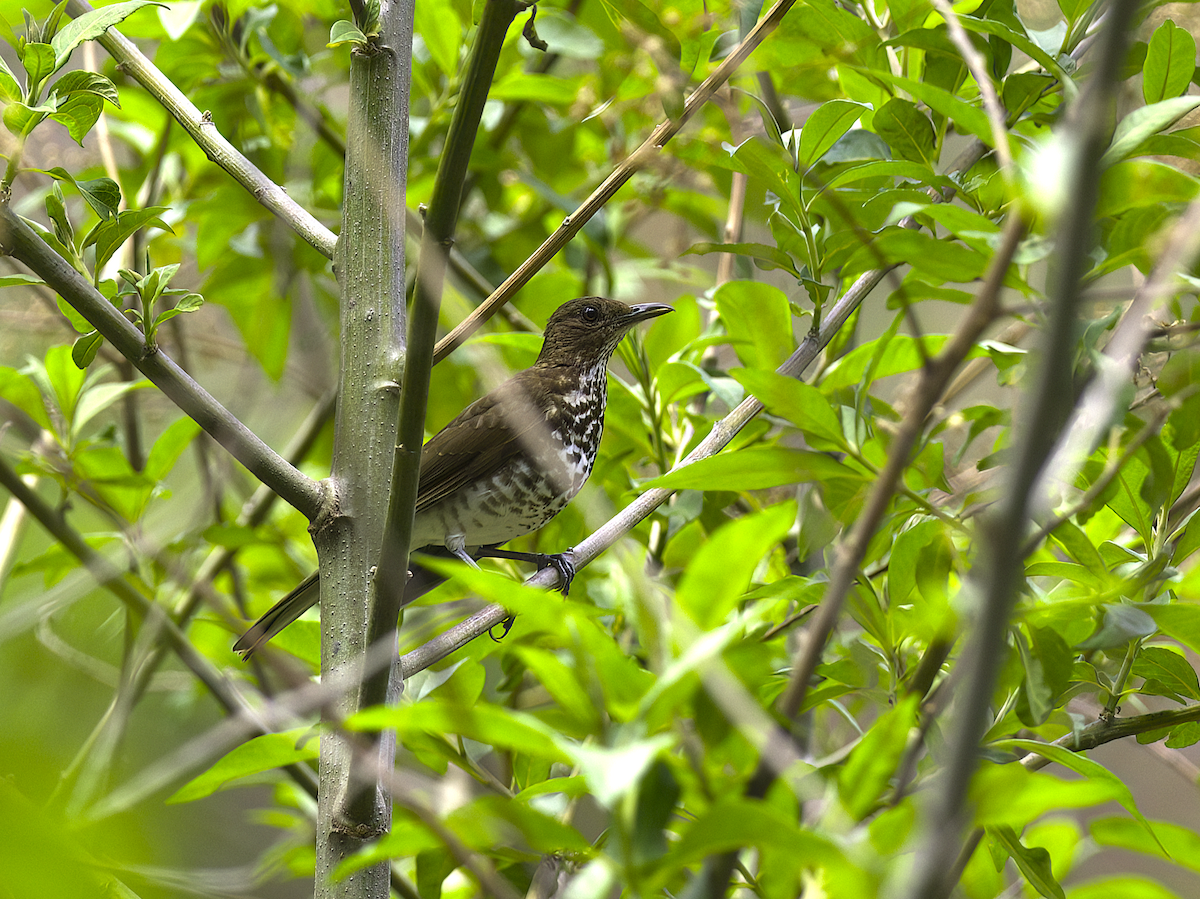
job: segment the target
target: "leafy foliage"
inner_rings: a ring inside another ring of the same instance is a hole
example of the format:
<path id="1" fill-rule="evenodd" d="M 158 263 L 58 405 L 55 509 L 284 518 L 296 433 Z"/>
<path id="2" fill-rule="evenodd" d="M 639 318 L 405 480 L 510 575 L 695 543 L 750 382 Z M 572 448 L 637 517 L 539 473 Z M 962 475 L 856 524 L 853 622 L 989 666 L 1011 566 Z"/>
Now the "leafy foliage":
<path id="1" fill-rule="evenodd" d="M 1183 238 L 1196 222 L 1195 18 L 1147 14 L 1121 65 L 1122 98 L 1095 170 L 1094 243 L 1080 264 L 1085 309 L 1064 336 L 1045 326 L 1059 302 L 1046 272 L 1064 264 L 1059 226 L 1079 199 L 1065 189 L 1079 164 L 1072 111 L 1096 77 L 1088 49 L 1106 7 L 1063 0 L 1045 19 L 1006 0 L 966 5 L 949 24 L 942 4 L 808 0 L 795 4 L 732 79 L 523 289 L 510 312 L 434 370 L 427 431 L 436 431 L 502 372 L 531 364 L 539 342 L 530 329 L 575 295 L 666 299 L 677 309 L 622 345 L 599 463 L 583 497 L 519 548 L 550 553 L 575 544 L 642 491 L 665 488 L 672 497 L 579 575 L 568 598 L 520 584 L 515 568 L 465 569 L 404 613 L 400 652 L 415 651 L 486 599 L 517 616 L 504 640 L 476 640 L 409 677 L 399 702 L 320 725 L 322 740 L 397 733 L 393 829 L 339 864 L 335 878 L 387 862 L 410 895 L 456 897 L 557 881 L 569 895 L 705 895 L 715 858 L 736 852 L 735 882 L 765 897 L 904 895 L 949 764 L 981 596 L 1002 575 L 1016 585 L 972 778 L 955 884 L 966 897 L 1172 895 L 1167 885 L 1133 873 L 1085 881 L 1087 855 L 1114 846 L 1162 859 L 1163 879 L 1195 867 L 1197 833 L 1145 810 L 1152 801 L 1085 750 L 1123 736 L 1170 751 L 1200 741 L 1197 458 L 1200 454 L 1195 254 Z M 316 619 L 297 621 L 260 668 L 239 665 L 231 638 L 313 565 L 304 519 L 293 510 L 245 504 L 257 485 L 141 381 L 71 294 L 52 298 L 49 273 L 13 268 L 0 276 L 8 308 L 47 308 L 36 350 L 6 340 L 4 469 L 37 484 L 54 531 L 5 544 L 3 640 L 19 648 L 0 664 L 0 692 L 13 696 L 1 745 L 0 813 L 53 834 L 63 887 L 172 895 L 165 857 L 97 835 L 107 819 L 214 808 L 213 794 L 267 781 L 275 792 L 259 820 L 282 833 L 262 871 L 312 877 L 314 729 L 326 695 L 274 693 L 321 670 Z M 161 98 L 110 61 L 88 72 L 74 54 L 118 24 L 249 161 L 327 226 L 339 222 L 347 137 L 342 95 L 352 55 L 380 51 L 380 3 L 367 4 L 352 23 L 334 3 L 207 3 L 166 8 L 136 0 L 68 18 L 62 6 L 35 12 L 9 36 L 19 66 L 0 61 L 7 157 L 2 193 L 50 250 L 141 331 L 140 353 L 185 363 L 254 429 L 281 445 L 333 384 L 338 286 L 331 262 L 275 218 L 171 118 Z M 464 195 L 443 319 L 454 323 L 528 257 L 661 120 L 679 121 L 687 98 L 755 24 L 740 3 L 592 0 L 537 6 L 538 51 L 515 24 L 504 41 Z M 479 16 L 479 2 L 419 3 L 411 65 L 408 207 L 429 201 Z M 993 509 L 1012 488 L 1044 355 L 1070 359 L 1070 381 L 1046 387 L 1091 427 L 1082 444 L 1060 443 L 1033 493 L 1024 546 L 1009 571 L 988 571 Z M 183 737 L 213 722 L 207 691 L 228 680 L 262 710 L 267 733 L 220 726 L 188 756 Z M 93 552 L 120 569 L 114 579 L 168 613 L 186 648 L 145 610 L 115 617 L 111 597 L 78 574 Z M 710 458 L 678 464 L 747 400 L 763 409 Z M 0 862 L 20 896 L 43 855 L 0 839 Z M 328 473 L 332 441 L 318 415 L 301 442 L 305 473 Z M 882 270 L 881 288 L 834 328 L 834 305 Z M 829 344 L 802 381 L 778 369 L 818 337 Z M 964 348 L 954 339 L 991 290 L 1002 298 Z M 828 642 L 819 627 L 843 572 L 849 586 Z M 1062 814 L 1114 801 L 1125 814 L 1085 821 Z M 942 369 L 958 375 L 926 399 L 921 389 Z M 1154 316 L 1132 351 L 1116 337 Z M 238 831 L 239 864 L 255 862 Z"/>

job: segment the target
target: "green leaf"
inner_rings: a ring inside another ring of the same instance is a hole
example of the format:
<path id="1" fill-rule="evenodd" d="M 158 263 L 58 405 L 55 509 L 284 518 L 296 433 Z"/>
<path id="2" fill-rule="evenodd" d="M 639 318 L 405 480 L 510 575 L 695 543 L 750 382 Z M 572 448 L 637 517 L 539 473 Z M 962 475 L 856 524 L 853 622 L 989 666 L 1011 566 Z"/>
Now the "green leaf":
<path id="1" fill-rule="evenodd" d="M 670 845 L 666 831 L 667 826 L 676 813 L 676 806 L 681 790 L 668 765 L 660 759 L 656 759 L 640 780 L 634 817 L 633 836 L 633 862 L 641 867 L 647 865 L 666 855 Z"/>
<path id="2" fill-rule="evenodd" d="M 1078 89 L 1070 75 L 1059 63 L 1057 59 L 1026 35 L 1020 34 L 1001 22 L 993 19 L 984 19 L 960 15 L 959 19 L 965 30 L 997 36 L 1034 60 L 1062 84 L 1065 96 L 1070 100 L 1078 94 Z"/>
<path id="3" fill-rule="evenodd" d="M 1072 887 L 1071 899 L 1112 899 L 1116 897 L 1123 899 L 1182 899 L 1181 896 L 1153 878 L 1136 876 L 1109 876 L 1095 879 Z"/>
<path id="4" fill-rule="evenodd" d="M 0 288 L 18 286 L 29 286 L 45 283 L 40 277 L 21 273 L 14 273 L 0 276 Z"/>
<path id="5" fill-rule="evenodd" d="M 81 393 L 72 418 L 72 427 L 77 436 L 89 421 L 122 397 L 133 390 L 150 388 L 152 384 L 147 379 L 137 381 L 124 381 L 94 385 L 90 386 Z"/>
<path id="6" fill-rule="evenodd" d="M 789 378 L 772 371 L 757 369 L 734 369 L 729 374 L 761 401 L 769 412 L 787 420 L 806 433 L 812 448 L 823 451 L 847 451 L 848 444 L 843 434 L 841 422 L 829 398 L 816 388 L 795 378 Z"/>
<path id="7" fill-rule="evenodd" d="M 873 811 L 887 790 L 906 749 L 910 732 L 916 725 L 918 712 L 922 697 L 911 693 L 900 699 L 894 707 L 884 712 L 854 749 L 838 777 L 839 797 L 854 820 L 860 821 Z"/>
<path id="8" fill-rule="evenodd" d="M 1148 821 L 1139 810 L 1133 795 L 1123 781 L 1111 773 L 1108 769 L 1081 753 L 1076 753 L 1058 745 L 1023 739 L 1010 739 L 996 742 L 995 747 L 1003 751 L 1017 751 L 1037 754 L 1076 773 L 1095 784 L 1105 786 L 1119 804 L 1153 836 L 1154 832 Z"/>
<path id="9" fill-rule="evenodd" d="M 441 735 L 457 734 L 487 745 L 554 761 L 569 762 L 570 758 L 556 743 L 556 733 L 547 725 L 530 714 L 486 704 L 469 707 L 459 707 L 446 703 L 425 702 L 395 707 L 373 707 L 360 712 L 347 721 L 346 727 L 353 730 L 379 730 L 395 728 L 402 740 L 408 733 Z"/>
<path id="10" fill-rule="evenodd" d="M 1164 646 L 1148 646 L 1139 651 L 1132 668 L 1132 674 L 1146 680 L 1140 692 L 1173 697 L 1182 703 L 1186 699 L 1200 701 L 1200 684 L 1195 670 L 1181 653 Z"/>
<path id="11" fill-rule="evenodd" d="M 27 414 L 41 427 L 46 430 L 51 430 L 51 425 L 42 394 L 34 380 L 25 373 L 6 366 L 0 366 L 0 397 Z"/>
<path id="12" fill-rule="evenodd" d="M 1165 99 L 1177 97 L 1188 89 L 1195 70 L 1196 42 L 1188 30 L 1176 26 L 1170 18 L 1155 30 L 1148 44 L 1147 54 L 1143 66 L 1143 95 L 1147 104 L 1155 104 Z"/>
<path id="13" fill-rule="evenodd" d="M 445 76 L 452 78 L 459 73 L 459 47 L 463 37 L 461 24 L 452 4 L 427 3 L 417 4 L 414 26 L 416 34 L 419 35 L 434 62 Z"/>
<path id="14" fill-rule="evenodd" d="M 117 214 L 121 198 L 119 185 L 108 177 L 86 180 L 76 180 L 73 175 L 61 167 L 41 171 L 60 181 L 71 183 L 97 215 L 103 220 L 114 218 Z M 91 245 L 85 241 L 84 246 Z"/>
<path id="15" fill-rule="evenodd" d="M 105 340 L 97 330 L 92 330 L 78 337 L 72 344 L 71 353 L 72 360 L 79 369 L 86 369 L 91 365 Z"/>
<path id="16" fill-rule="evenodd" d="M 928 83 L 892 75 L 885 71 L 872 71 L 872 76 L 900 88 L 950 120 L 963 131 L 978 138 L 988 146 L 992 146 L 993 140 L 991 128 L 986 115 L 980 108 L 974 106 L 948 91 Z M 964 23 L 968 17 L 963 17 Z"/>
<path id="17" fill-rule="evenodd" d="M 326 46 L 331 48 L 344 43 L 349 43 L 359 46 L 366 46 L 369 42 L 367 35 L 362 32 L 354 22 L 347 20 L 338 20 L 331 27 L 329 40 Z"/>
<path id="18" fill-rule="evenodd" d="M 779 289 L 765 283 L 745 281 L 729 281 L 716 289 L 713 299 L 738 356 L 747 368 L 777 368 L 795 349 L 791 312 L 787 297 Z"/>
<path id="19" fill-rule="evenodd" d="M 726 253 L 751 257 L 758 267 L 764 270 L 781 269 L 799 280 L 801 276 L 789 255 L 778 248 L 758 243 L 720 243 L 703 242 L 694 244 L 684 251 L 683 255 L 704 255 L 712 253 Z"/>
<path id="20" fill-rule="evenodd" d="M 1073 653 L 1059 634 L 1051 628 L 1030 627 L 1030 642 L 1018 631 L 1016 641 L 1025 676 L 1016 711 L 1021 721 L 1028 726 L 1035 727 L 1045 722 L 1051 713 L 1056 710 L 1060 697 L 1069 684 L 1073 671 Z"/>
<path id="21" fill-rule="evenodd" d="M 561 739 L 557 742 L 571 757 L 575 765 L 586 781 L 595 800 L 606 808 L 614 808 L 625 795 L 635 789 L 640 779 L 652 766 L 657 759 L 673 745 L 674 739 L 665 733 L 650 738 L 634 740 L 621 746 L 611 747 L 576 744 Z"/>
<path id="22" fill-rule="evenodd" d="M 201 432 L 200 426 L 191 418 L 184 416 L 169 425 L 155 441 L 147 457 L 144 472 L 151 479 L 161 481 L 168 475 L 181 454 Z"/>
<path id="23" fill-rule="evenodd" d="M 794 817 L 784 814 L 767 803 L 729 796 L 718 801 L 692 821 L 682 832 L 672 849 L 670 861 L 675 866 L 698 862 L 719 854 L 749 846 L 780 851 L 804 862 L 805 867 L 847 864 L 836 847 L 821 837 L 799 827 Z M 844 895 L 856 895 L 850 891 Z"/>
<path id="24" fill-rule="evenodd" d="M 723 524 L 693 556 L 681 579 L 676 596 L 676 604 L 702 629 L 709 630 L 725 622 L 748 587 L 755 570 L 796 523 L 797 506 L 792 502 L 783 502 Z"/>
<path id="25" fill-rule="evenodd" d="M 194 801 L 211 795 L 237 779 L 291 765 L 317 759 L 319 752 L 319 742 L 312 728 L 298 728 L 290 731 L 260 735 L 233 749 L 205 772 L 191 781 L 166 800 L 169 805 Z"/>
<path id="26" fill-rule="evenodd" d="M 885 229 L 877 235 L 871 246 L 858 249 L 845 264 L 848 272 L 857 273 L 897 263 L 906 263 L 925 274 L 941 280 L 963 283 L 981 277 L 988 263 L 988 258 L 975 249 L 945 240 L 938 240 L 923 232 L 894 226 Z"/>
<path id="27" fill-rule="evenodd" d="M 1031 848 L 1023 845 L 1012 827 L 1002 826 L 986 828 L 988 835 L 997 842 L 1017 865 L 1028 882 L 1039 894 L 1047 899 L 1066 899 L 1063 889 L 1052 873 L 1049 854 L 1045 849 L 1038 847 Z"/>
<path id="28" fill-rule="evenodd" d="M 134 12 L 146 6 L 162 6 L 150 0 L 128 0 L 92 10 L 79 16 L 68 23 L 55 35 L 51 42 L 56 58 L 56 67 L 61 67 L 76 47 L 85 42 L 100 37 L 109 28 L 121 22 Z"/>
<path id="29" fill-rule="evenodd" d="M 1076 647 L 1078 650 L 1085 651 L 1123 647 L 1131 641 L 1150 636 L 1157 632 L 1157 626 L 1154 619 L 1139 607 L 1125 604 L 1107 604 L 1102 606 L 1104 613 L 1100 625 L 1094 633 Z"/>
<path id="30" fill-rule="evenodd" d="M 799 149 L 799 160 L 807 166 L 813 166 L 858 120 L 870 107 L 864 104 L 842 99 L 835 99 L 822 104 L 809 115 L 802 128 Z"/>
<path id="31" fill-rule="evenodd" d="M 29 43 L 25 45 L 22 60 L 27 76 L 27 90 L 31 99 L 36 98 L 44 80 L 52 74 L 62 63 L 56 65 L 54 48 L 49 44 L 41 43 Z"/>
<path id="32" fill-rule="evenodd" d="M 1191 201 L 1200 189 L 1200 181 L 1177 168 L 1153 161 L 1141 159 L 1128 159 L 1114 164 L 1103 172 L 1100 183 L 1100 193 L 1095 214 L 1099 218 L 1117 215 L 1128 210 L 1168 203 L 1186 203 Z M 1200 98 L 1178 98 L 1186 103 Z M 1163 101 L 1170 104 L 1176 101 Z"/>
<path id="33" fill-rule="evenodd" d="M 745 449 L 700 460 L 682 468 L 645 482 L 640 486 L 648 488 L 745 491 L 798 483 L 844 478 L 861 479 L 861 475 L 826 454 L 774 447 Z"/>
<path id="34" fill-rule="evenodd" d="M 53 85 L 54 90 L 61 99 L 76 93 L 84 93 L 94 95 L 119 107 L 119 96 L 116 86 L 105 76 L 99 73 L 83 70 L 76 70 L 64 74 Z"/>
<path id="35" fill-rule="evenodd" d="M 44 105 L 36 107 L 31 107 L 21 102 L 11 102 L 4 108 L 3 117 L 3 122 L 8 131 L 14 135 L 21 137 L 26 136 L 50 114 L 54 112 L 56 107 Z"/>
<path id="36" fill-rule="evenodd" d="M 1107 779 L 1100 777 L 1066 781 L 1047 772 L 1032 772 L 1017 764 L 999 765 L 984 763 L 971 783 L 970 795 L 975 811 L 975 824 L 981 826 L 1000 826 L 1025 827 L 1033 820 L 1049 812 L 1097 805 L 1128 795 L 1128 788 L 1109 774 Z M 1030 741 L 1007 740 L 990 746 L 1001 751 L 1033 751 L 1027 744 L 1039 747 L 1047 745 Z"/>
<path id="37" fill-rule="evenodd" d="M 103 108 L 103 101 L 93 94 L 75 93 L 62 101 L 50 118 L 66 127 L 72 139 L 83 146 L 83 139 L 95 124 Z"/>
<path id="38" fill-rule="evenodd" d="M 1115 130 L 1110 146 L 1101 159 L 1101 166 L 1110 166 L 1132 155 L 1135 149 L 1151 136 L 1167 129 L 1200 106 L 1200 97 L 1187 96 L 1168 99 L 1136 109 L 1122 119 Z"/>
<path id="39" fill-rule="evenodd" d="M 0 100 L 7 102 L 16 102 L 26 98 L 13 72 L 4 60 L 0 57 Z"/>
<path id="40" fill-rule="evenodd" d="M 115 252 L 135 233 L 143 228 L 151 227 L 174 233 L 170 227 L 160 218 L 160 214 L 167 211 L 167 207 L 153 206 L 141 209 L 121 211 L 115 218 L 106 220 L 90 233 L 84 243 L 84 248 L 94 243 L 96 247 L 96 270 L 102 269 Z"/>
<path id="41" fill-rule="evenodd" d="M 1099 845 L 1116 847 L 1159 857 L 1168 856 L 1177 864 L 1195 871 L 1200 871 L 1200 835 L 1191 829 L 1172 822 L 1157 820 L 1152 823 L 1153 835 L 1136 822 L 1124 817 L 1095 818 L 1088 822 L 1089 831 Z"/>
<path id="42" fill-rule="evenodd" d="M 938 161 L 935 146 L 936 139 L 932 123 L 913 103 L 895 97 L 874 113 L 871 127 L 888 145 L 894 157 L 927 165 L 931 167 Z"/>

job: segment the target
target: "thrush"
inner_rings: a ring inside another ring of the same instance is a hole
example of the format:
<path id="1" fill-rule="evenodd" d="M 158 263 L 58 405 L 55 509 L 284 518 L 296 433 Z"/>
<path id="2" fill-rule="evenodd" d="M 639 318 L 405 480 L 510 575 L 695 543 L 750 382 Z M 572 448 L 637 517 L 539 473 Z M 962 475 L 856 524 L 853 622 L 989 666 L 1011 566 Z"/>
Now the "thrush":
<path id="1" fill-rule="evenodd" d="M 497 549 L 501 544 L 541 528 L 566 507 L 591 474 L 602 432 L 607 398 L 606 367 L 622 337 L 639 322 L 673 311 L 669 305 L 654 303 L 631 305 L 601 297 L 586 297 L 567 302 L 553 313 L 546 326 L 542 348 L 533 366 L 517 374 L 469 406 L 423 446 L 411 546 L 416 550 L 446 551 L 472 565 L 477 557 L 529 558 L 558 568 L 567 587 L 574 570 L 564 556 L 534 556 Z M 260 618 L 233 646 L 245 659 L 319 600 L 318 575 L 314 573 Z M 410 602 L 415 592 L 410 583 L 405 599 Z"/>

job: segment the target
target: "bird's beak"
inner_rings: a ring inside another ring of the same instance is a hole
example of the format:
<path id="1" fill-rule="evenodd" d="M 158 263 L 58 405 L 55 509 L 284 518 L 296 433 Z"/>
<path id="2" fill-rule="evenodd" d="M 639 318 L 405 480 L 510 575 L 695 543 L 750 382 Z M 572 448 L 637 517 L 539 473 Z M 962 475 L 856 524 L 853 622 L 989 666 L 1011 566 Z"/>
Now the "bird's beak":
<path id="1" fill-rule="evenodd" d="M 626 322 L 631 325 L 674 311 L 670 305 L 659 303 L 632 304 Z"/>

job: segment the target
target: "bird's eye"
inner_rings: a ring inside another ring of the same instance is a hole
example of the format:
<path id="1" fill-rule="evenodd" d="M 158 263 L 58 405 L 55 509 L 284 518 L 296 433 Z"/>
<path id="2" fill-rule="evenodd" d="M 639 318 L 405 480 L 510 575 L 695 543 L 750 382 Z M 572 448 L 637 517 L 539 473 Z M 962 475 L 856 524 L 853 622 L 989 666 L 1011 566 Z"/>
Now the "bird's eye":
<path id="1" fill-rule="evenodd" d="M 581 311 L 581 316 L 584 321 L 588 323 L 593 323 L 597 322 L 600 316 L 599 309 L 593 305 L 585 305 Z"/>

